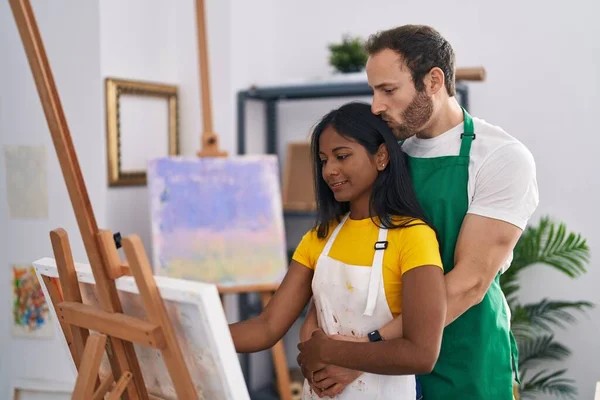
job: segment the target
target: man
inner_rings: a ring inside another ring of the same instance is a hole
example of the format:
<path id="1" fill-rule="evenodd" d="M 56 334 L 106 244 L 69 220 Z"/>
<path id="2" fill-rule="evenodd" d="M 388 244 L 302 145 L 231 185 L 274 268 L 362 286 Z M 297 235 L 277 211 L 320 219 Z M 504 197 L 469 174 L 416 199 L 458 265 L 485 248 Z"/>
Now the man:
<path id="1" fill-rule="evenodd" d="M 539 201 L 534 159 L 525 146 L 500 128 L 470 115 L 461 108 L 455 97 L 455 56 L 451 45 L 435 30 L 426 26 L 407 25 L 381 32 L 369 38 L 367 45 L 369 56 L 366 68 L 369 84 L 374 90 L 372 112 L 381 116 L 393 130 L 408 156 L 414 185 L 419 201 L 438 232 L 444 269 L 447 295 L 447 315 L 441 351 L 432 374 L 419 376 L 425 400 L 454 399 L 512 399 L 512 385 L 517 376 L 517 348 L 510 330 L 510 312 L 499 284 L 499 276 L 510 264 L 514 247 Z M 364 344 L 333 340 L 317 329 L 310 339 L 300 344 L 298 360 L 313 387 L 327 394 L 339 391 L 358 376 L 350 370 L 382 373 L 376 361 L 394 346 L 394 339 Z M 394 320 L 396 336 L 401 335 L 401 316 Z M 379 337 L 378 331 L 368 337 Z"/>

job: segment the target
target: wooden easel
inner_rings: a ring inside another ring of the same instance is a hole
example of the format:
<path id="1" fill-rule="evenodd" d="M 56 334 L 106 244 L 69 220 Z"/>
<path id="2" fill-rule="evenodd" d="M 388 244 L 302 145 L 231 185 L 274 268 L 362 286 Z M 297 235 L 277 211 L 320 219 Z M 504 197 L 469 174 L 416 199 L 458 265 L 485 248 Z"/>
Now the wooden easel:
<path id="1" fill-rule="evenodd" d="M 219 150 L 218 137 L 213 128 L 208 53 L 204 0 L 196 0 L 197 33 L 199 50 L 200 88 L 202 108 L 203 130 L 201 137 L 201 150 L 196 153 L 198 157 L 227 157 L 227 152 Z M 283 340 L 280 340 L 272 349 L 273 364 L 276 375 L 278 392 L 281 400 L 291 400 L 291 381 Z M 221 297 L 226 294 L 259 293 L 262 305 L 265 308 L 279 284 L 260 285 L 237 286 L 231 287 L 218 287 Z"/>
<path id="2" fill-rule="evenodd" d="M 28 60 L 42 105 L 87 255 L 93 272 L 101 308 L 83 304 L 74 266 L 67 233 L 61 229 L 53 230 L 50 235 L 59 273 L 60 282 L 51 287 L 51 297 L 78 373 L 72 399 L 103 399 L 109 392 L 109 398 L 149 399 L 133 344 L 135 343 L 160 349 L 178 397 L 182 399 L 198 399 L 197 394 L 160 296 L 147 257 L 140 239 L 136 235 L 123 239 L 123 245 L 129 265 L 121 262 L 112 232 L 98 229 L 61 103 L 32 8 L 29 0 L 9 0 L 13 14 Z M 149 321 L 139 319 L 123 314 L 115 283 L 115 279 L 126 274 L 133 274 Z M 105 347 L 111 367 L 112 376 L 99 377 L 99 368 Z M 99 333 L 90 336 L 89 329 Z"/>

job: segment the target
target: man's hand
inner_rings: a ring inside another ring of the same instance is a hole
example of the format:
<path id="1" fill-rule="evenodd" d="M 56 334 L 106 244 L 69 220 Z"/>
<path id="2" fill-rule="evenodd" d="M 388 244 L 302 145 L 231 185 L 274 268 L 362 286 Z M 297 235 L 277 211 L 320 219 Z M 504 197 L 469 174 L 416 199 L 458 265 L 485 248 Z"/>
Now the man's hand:
<path id="1" fill-rule="evenodd" d="M 341 394 L 345 387 L 355 381 L 363 373 L 360 371 L 352 370 L 332 365 L 327 365 L 326 367 L 318 371 L 313 374 L 313 384 L 310 386 L 316 389 L 317 394 L 321 397 L 327 396 L 332 397 L 336 395 Z"/>

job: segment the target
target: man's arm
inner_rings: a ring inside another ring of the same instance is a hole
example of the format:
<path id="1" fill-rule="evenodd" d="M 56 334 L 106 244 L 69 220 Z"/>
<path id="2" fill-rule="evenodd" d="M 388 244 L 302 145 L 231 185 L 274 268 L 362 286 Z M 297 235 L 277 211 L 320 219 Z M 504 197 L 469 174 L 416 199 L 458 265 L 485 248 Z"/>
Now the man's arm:
<path id="1" fill-rule="evenodd" d="M 522 232 L 520 228 L 507 222 L 472 214 L 467 214 L 463 222 L 455 250 L 455 266 L 445 277 L 448 302 L 446 325 L 451 323 L 473 306 L 479 304 L 483 299 L 492 282 L 506 261 L 510 256 Z"/>
<path id="2" fill-rule="evenodd" d="M 301 327 L 300 332 L 300 342 L 302 342 L 310 339 L 312 332 L 319 328 L 318 324 L 318 320 L 314 300 L 311 300 L 309 304 L 308 310 L 304 321 Z"/>
<path id="3" fill-rule="evenodd" d="M 507 261 L 527 222 L 533 213 L 539 202 L 535 162 L 531 154 L 526 147 L 519 143 L 512 143 L 501 148 L 491 154 L 478 172 L 475 183 L 475 196 L 461 227 L 455 250 L 454 269 L 446 274 L 446 287 L 448 298 L 446 325 L 450 324 L 471 307 L 480 302 L 494 279 Z M 402 334 L 402 320 L 399 316 L 382 330 L 382 336 L 392 338 Z"/>
<path id="4" fill-rule="evenodd" d="M 455 265 L 452 271 L 445 275 L 445 281 L 447 297 L 447 311 L 445 326 L 451 323 L 473 306 L 480 303 L 492 282 L 512 252 L 522 232 L 520 228 L 503 221 L 471 214 L 467 214 L 462 225 L 455 251 Z M 380 329 L 381 336 L 387 340 L 402 337 L 402 315 L 400 315 Z"/>

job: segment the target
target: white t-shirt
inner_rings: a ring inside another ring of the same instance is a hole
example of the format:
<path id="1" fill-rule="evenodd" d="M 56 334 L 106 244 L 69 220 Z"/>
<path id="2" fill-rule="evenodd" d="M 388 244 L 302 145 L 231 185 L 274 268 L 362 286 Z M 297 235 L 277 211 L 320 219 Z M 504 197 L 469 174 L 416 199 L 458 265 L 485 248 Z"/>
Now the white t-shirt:
<path id="1" fill-rule="evenodd" d="M 470 154 L 468 190 L 469 205 L 467 213 L 475 214 L 505 221 L 523 229 L 539 204 L 539 196 L 536 175 L 536 167 L 532 154 L 523 144 L 500 128 L 473 116 L 474 129 L 476 136 L 472 143 Z M 434 138 L 428 139 L 420 139 L 414 136 L 404 141 L 402 148 L 410 157 L 428 158 L 455 155 L 459 154 L 461 143 L 460 135 L 463 131 L 463 122 L 450 130 Z M 512 255 L 502 270 L 504 272 L 512 260 Z"/>

